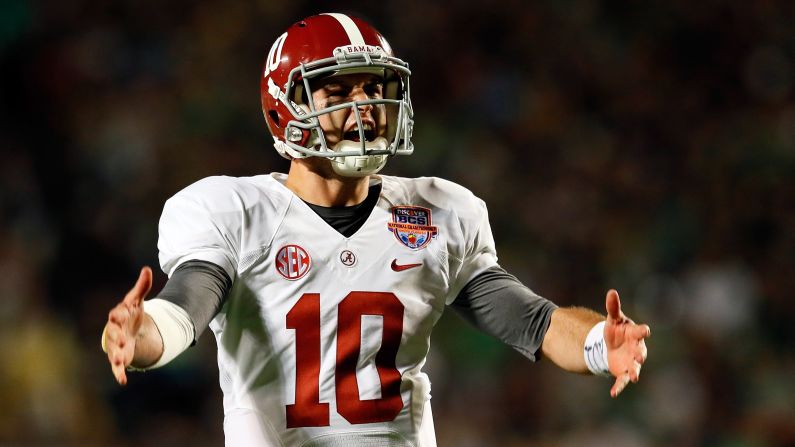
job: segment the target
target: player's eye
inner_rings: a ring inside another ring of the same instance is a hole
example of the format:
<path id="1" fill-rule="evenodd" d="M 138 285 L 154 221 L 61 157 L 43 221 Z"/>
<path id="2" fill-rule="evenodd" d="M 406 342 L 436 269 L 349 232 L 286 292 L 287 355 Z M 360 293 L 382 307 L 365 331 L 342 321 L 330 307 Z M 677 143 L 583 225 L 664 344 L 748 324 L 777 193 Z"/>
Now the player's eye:
<path id="1" fill-rule="evenodd" d="M 368 96 L 381 98 L 383 91 L 383 85 L 380 81 L 367 84 L 364 88 L 365 92 Z"/>
<path id="2" fill-rule="evenodd" d="M 327 103 L 329 106 L 344 102 L 345 102 L 349 94 L 350 90 L 340 87 L 335 87 L 331 88 L 325 88 L 326 94 Z"/>
<path id="3" fill-rule="evenodd" d="M 344 93 L 342 88 L 338 87 L 333 87 L 329 88 L 326 88 L 326 94 L 329 96 L 340 96 Z"/>

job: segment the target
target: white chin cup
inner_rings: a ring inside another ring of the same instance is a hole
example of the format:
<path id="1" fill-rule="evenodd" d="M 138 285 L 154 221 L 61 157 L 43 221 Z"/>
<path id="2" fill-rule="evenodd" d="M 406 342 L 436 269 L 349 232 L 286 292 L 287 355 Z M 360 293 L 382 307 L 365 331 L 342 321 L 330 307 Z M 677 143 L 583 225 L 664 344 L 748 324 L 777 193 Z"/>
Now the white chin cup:
<path id="1" fill-rule="evenodd" d="M 385 166 L 388 155 L 384 154 L 379 155 L 353 155 L 342 157 L 330 158 L 331 165 L 335 173 L 342 176 L 351 177 L 361 177 L 377 173 Z M 349 140 L 342 140 L 333 147 L 333 152 L 351 152 L 360 151 L 362 143 Z M 367 151 L 376 150 L 386 150 L 389 142 L 383 137 L 378 137 L 372 142 L 366 142 L 365 147 Z"/>

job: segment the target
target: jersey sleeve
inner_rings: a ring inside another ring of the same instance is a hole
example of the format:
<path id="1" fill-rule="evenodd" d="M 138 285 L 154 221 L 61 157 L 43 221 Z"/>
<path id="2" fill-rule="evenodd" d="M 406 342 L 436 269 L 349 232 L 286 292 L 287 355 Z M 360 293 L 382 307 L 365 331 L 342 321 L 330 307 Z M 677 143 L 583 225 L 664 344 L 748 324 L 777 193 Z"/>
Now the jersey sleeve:
<path id="1" fill-rule="evenodd" d="M 487 208 L 484 201 L 469 193 L 467 206 L 462 208 L 459 213 L 459 221 L 462 239 L 457 252 L 451 254 L 451 285 L 446 304 L 453 302 L 465 285 L 476 276 L 487 269 L 497 265 L 497 255 L 489 221 Z"/>
<path id="2" fill-rule="evenodd" d="M 479 274 L 465 286 L 450 307 L 464 319 L 483 332 L 492 336 L 505 343 L 533 361 L 538 360 L 538 353 L 550 323 L 552 314 L 557 307 L 554 303 L 536 294 L 524 285 L 514 276 L 508 273 L 502 267 L 496 266 L 487 269 Z"/>
<path id="3" fill-rule="evenodd" d="M 158 245 L 160 266 L 170 276 L 183 263 L 191 260 L 204 261 L 220 266 L 230 278 L 235 278 L 238 260 L 240 237 L 240 213 L 230 209 L 234 204 L 234 200 L 225 200 L 223 196 L 224 186 L 211 178 L 203 180 L 181 191 L 166 202 L 159 224 L 159 236 Z"/>
<path id="4" fill-rule="evenodd" d="M 219 265 L 203 261 L 192 260 L 180 264 L 175 270 L 157 297 L 180 307 L 189 318 L 192 325 L 191 335 L 194 343 L 208 326 L 211 320 L 221 308 L 232 286 L 232 281 Z"/>

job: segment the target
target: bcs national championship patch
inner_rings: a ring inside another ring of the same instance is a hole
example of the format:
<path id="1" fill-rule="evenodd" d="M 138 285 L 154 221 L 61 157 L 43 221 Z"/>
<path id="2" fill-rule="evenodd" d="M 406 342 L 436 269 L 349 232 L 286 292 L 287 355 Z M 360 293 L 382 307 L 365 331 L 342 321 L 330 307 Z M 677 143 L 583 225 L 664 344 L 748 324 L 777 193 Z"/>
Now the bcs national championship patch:
<path id="1" fill-rule="evenodd" d="M 420 249 L 426 246 L 430 241 L 438 232 L 437 227 L 431 225 L 431 210 L 427 208 L 415 206 L 397 206 L 392 208 L 392 217 L 393 221 L 388 223 L 388 227 L 402 244 L 412 249 Z"/>

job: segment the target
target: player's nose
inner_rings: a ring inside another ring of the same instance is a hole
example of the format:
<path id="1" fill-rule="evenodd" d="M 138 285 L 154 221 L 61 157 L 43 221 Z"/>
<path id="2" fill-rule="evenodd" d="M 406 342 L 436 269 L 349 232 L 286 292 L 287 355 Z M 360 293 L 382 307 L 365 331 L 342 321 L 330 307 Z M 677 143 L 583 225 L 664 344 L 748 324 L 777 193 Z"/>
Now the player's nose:
<path id="1" fill-rule="evenodd" d="M 371 99 L 367 93 L 361 88 L 357 88 L 351 92 L 351 99 L 354 101 L 365 101 Z M 358 108 L 363 111 L 372 109 L 372 104 L 358 104 Z"/>

